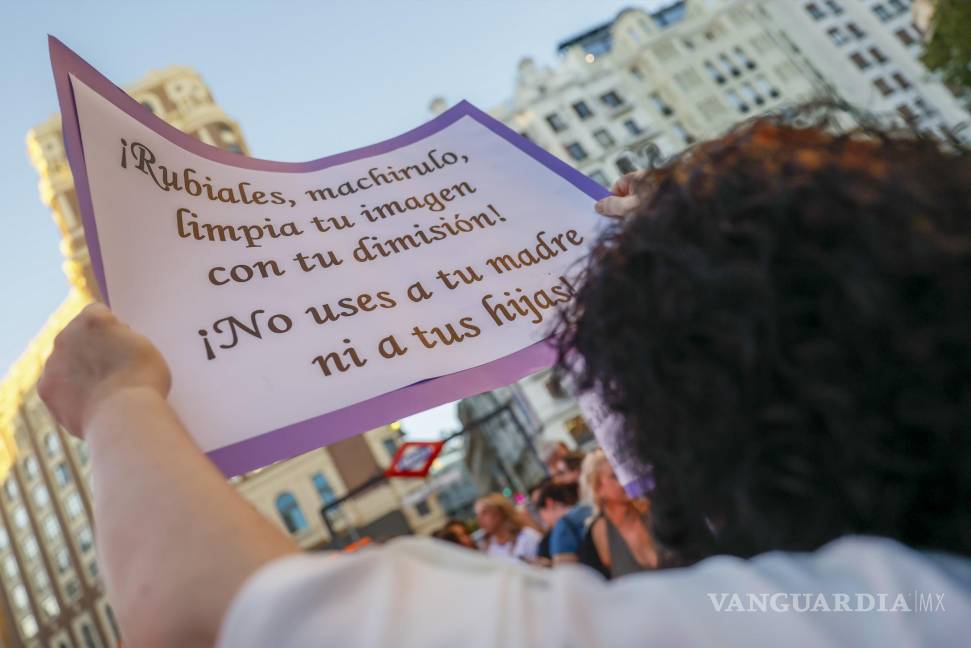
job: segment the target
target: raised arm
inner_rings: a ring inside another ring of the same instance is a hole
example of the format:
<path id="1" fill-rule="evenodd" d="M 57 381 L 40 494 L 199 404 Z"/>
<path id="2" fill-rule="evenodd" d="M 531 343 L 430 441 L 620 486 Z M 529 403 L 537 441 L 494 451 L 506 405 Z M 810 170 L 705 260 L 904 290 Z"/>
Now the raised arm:
<path id="1" fill-rule="evenodd" d="M 164 359 L 148 340 L 129 329 L 102 305 L 88 306 L 57 338 L 39 387 L 40 395 L 62 425 L 89 444 L 93 475 L 95 535 L 109 599 L 116 610 L 126 644 L 139 647 L 170 646 L 213 646 L 228 605 L 245 579 L 259 567 L 276 558 L 299 550 L 289 539 L 240 497 L 197 447 L 166 400 L 171 378 Z"/>

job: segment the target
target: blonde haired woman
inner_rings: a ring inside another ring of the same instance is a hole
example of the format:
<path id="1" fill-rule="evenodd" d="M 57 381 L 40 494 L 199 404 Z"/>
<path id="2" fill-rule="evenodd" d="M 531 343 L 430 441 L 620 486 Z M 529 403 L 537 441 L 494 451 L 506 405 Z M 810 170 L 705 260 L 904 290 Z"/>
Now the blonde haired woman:
<path id="1" fill-rule="evenodd" d="M 492 493 L 477 500 L 475 507 L 476 516 L 480 527 L 485 533 L 483 551 L 490 556 L 514 559 L 529 562 L 536 560 L 542 535 L 538 531 L 527 524 L 524 518 L 507 498 L 498 493 Z"/>
<path id="2" fill-rule="evenodd" d="M 581 492 L 594 505 L 595 514 L 589 527 L 579 557 L 581 562 L 596 569 L 609 578 L 616 578 L 627 574 L 657 568 L 657 557 L 647 524 L 649 506 L 646 502 L 632 500 L 618 481 L 613 469 L 602 450 L 597 450 L 586 457 L 581 470 Z"/>

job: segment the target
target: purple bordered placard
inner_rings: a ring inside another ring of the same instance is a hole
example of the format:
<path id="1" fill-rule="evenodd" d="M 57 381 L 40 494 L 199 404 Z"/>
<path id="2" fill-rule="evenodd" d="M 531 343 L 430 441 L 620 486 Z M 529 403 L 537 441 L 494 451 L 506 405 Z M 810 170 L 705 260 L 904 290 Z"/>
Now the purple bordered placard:
<path id="1" fill-rule="evenodd" d="M 388 140 L 358 149 L 303 163 L 279 162 L 246 157 L 208 145 L 174 128 L 142 106 L 57 39 L 49 36 L 49 49 L 60 109 L 65 147 L 72 172 L 92 267 L 105 303 L 110 303 L 110 294 L 105 275 L 90 193 L 78 118 L 70 75 L 74 76 L 140 123 L 180 147 L 206 159 L 237 168 L 278 172 L 301 173 L 318 170 L 388 152 L 421 140 L 440 131 L 466 115 L 472 118 L 597 201 L 610 193 L 605 188 L 464 100 L 420 127 Z M 539 342 L 507 356 L 477 367 L 422 381 L 358 403 L 211 451 L 208 456 L 228 477 L 304 453 L 404 417 L 442 404 L 508 384 L 524 376 L 552 365 L 555 359 L 554 349 L 546 342 Z"/>

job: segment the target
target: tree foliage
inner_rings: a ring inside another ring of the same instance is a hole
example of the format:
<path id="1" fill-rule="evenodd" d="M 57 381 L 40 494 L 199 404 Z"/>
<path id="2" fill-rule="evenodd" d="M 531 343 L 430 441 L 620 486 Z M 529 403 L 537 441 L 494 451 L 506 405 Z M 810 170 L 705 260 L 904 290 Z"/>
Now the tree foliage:
<path id="1" fill-rule="evenodd" d="M 925 49 L 923 60 L 927 67 L 940 73 L 947 84 L 971 92 L 971 0 L 938 0 L 936 9 L 932 22 L 932 36 Z"/>

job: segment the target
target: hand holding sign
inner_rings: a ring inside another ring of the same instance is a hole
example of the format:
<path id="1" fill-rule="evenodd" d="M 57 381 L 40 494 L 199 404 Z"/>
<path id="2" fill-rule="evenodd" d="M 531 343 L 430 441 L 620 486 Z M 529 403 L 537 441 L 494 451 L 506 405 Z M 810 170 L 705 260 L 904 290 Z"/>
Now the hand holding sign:
<path id="1" fill-rule="evenodd" d="M 607 195 L 603 188 L 465 102 L 420 128 L 378 145 L 302 164 L 255 160 L 210 147 L 161 122 L 59 43 L 52 40 L 52 54 L 68 150 L 94 269 L 104 296 L 117 314 L 161 349 L 173 372 L 171 401 L 199 444 L 226 473 L 236 473 L 303 452 L 429 407 L 504 384 L 550 364 L 554 353 L 543 343 L 557 307 L 572 297 L 577 266 L 601 222 L 593 214 L 594 199 Z"/>

